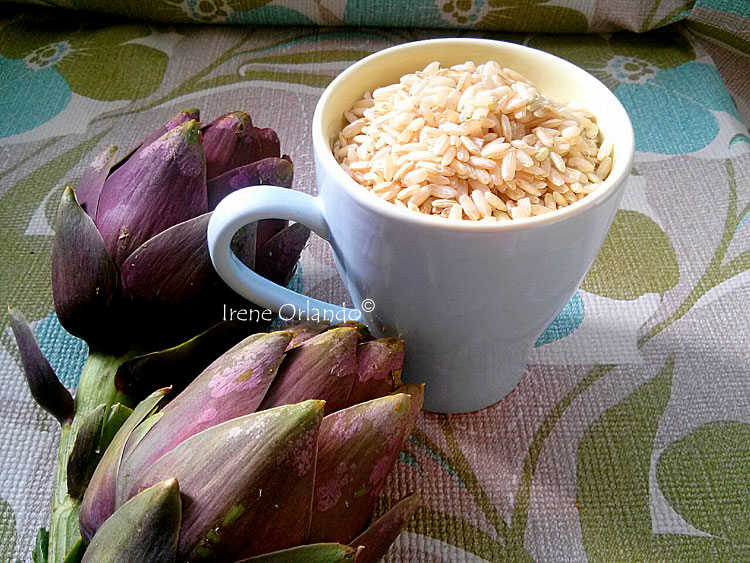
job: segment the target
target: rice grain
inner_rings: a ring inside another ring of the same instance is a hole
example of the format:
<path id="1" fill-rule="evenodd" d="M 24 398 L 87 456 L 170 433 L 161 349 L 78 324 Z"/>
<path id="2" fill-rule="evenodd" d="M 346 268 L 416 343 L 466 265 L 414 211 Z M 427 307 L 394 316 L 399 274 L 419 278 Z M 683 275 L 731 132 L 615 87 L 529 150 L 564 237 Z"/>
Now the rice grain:
<path id="1" fill-rule="evenodd" d="M 438 62 L 432 62 L 423 70 L 401 77 L 400 81 L 368 92 L 343 114 L 343 126 L 332 148 L 334 156 L 353 179 L 382 199 L 415 212 L 456 220 L 501 221 L 541 215 L 569 205 L 595 190 L 610 174 L 613 166 L 612 143 L 609 139 L 600 140 L 598 127 L 592 114 L 574 103 L 562 104 L 544 98 L 530 81 L 517 72 L 491 61 L 478 65 L 470 62 L 443 69 Z"/>

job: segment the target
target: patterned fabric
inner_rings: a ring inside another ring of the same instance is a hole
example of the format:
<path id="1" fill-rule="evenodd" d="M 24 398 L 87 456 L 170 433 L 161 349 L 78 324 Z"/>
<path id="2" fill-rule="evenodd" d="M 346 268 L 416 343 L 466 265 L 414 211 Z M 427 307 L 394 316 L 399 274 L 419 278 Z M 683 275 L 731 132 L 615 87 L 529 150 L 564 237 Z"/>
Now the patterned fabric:
<path id="1" fill-rule="evenodd" d="M 626 2 L 611 0 L 377 0 L 147 0 L 102 2 L 98 0 L 19 0 L 28 3 L 108 13 L 136 19 L 167 23 L 218 23 L 264 25 L 325 25 L 478 29 L 500 31 L 549 32 L 606 32 L 625 30 L 640 32 L 655 29 L 688 18 L 695 28 L 747 51 L 748 43 L 746 19 L 750 10 L 747 0 L 633 0 Z"/>
<path id="2" fill-rule="evenodd" d="M 123 153 L 153 126 L 183 107 L 200 106 L 205 121 L 229 109 L 246 108 L 258 125 L 274 127 L 295 164 L 295 188 L 315 192 L 309 130 L 313 109 L 325 85 L 353 61 L 399 42 L 467 34 L 522 42 L 558 54 L 595 73 L 623 101 L 635 124 L 638 153 L 625 197 L 603 250 L 573 300 L 540 338 L 520 385 L 496 406 L 459 417 L 425 413 L 384 490 L 379 512 L 407 491 L 419 491 L 425 504 L 388 554 L 387 561 L 750 561 L 750 138 L 739 111 L 747 111 L 747 59 L 707 38 L 692 22 L 641 35 L 553 35 L 403 29 L 206 27 L 106 23 L 79 14 L 15 7 L 0 21 L 0 303 L 10 303 L 37 321 L 36 333 L 61 379 L 72 389 L 86 354 L 85 345 L 64 332 L 51 314 L 50 259 L 55 212 L 63 186 L 75 182 L 95 152 L 116 143 Z M 0 560 L 27 561 L 38 527 L 46 525 L 58 433 L 55 421 L 32 403 L 5 316 L 0 314 Z M 172 3 L 175 17 L 184 18 L 184 7 L 225 6 L 223 19 L 364 24 L 365 16 L 348 15 L 352 1 L 311 3 L 303 14 L 297 2 L 272 2 L 249 12 L 239 0 Z M 347 299 L 327 245 L 315 238 L 302 255 L 301 270 L 305 294 L 339 303 Z M 684 16 L 693 2 L 664 2 L 653 5 L 649 24 L 633 9 L 632 13 L 603 16 L 599 2 L 581 17 L 581 29 L 654 28 Z M 563 21 L 574 2 L 538 3 L 539 21 Z M 482 21 L 502 22 L 501 14 L 531 8 L 507 1 L 494 20 L 487 19 L 495 2 L 476 3 Z M 747 17 L 742 4 L 716 0 L 706 9 Z M 453 1 L 453 13 L 432 7 L 436 23 L 464 9 L 464 2 Z M 371 13 L 366 22 L 386 25 Z"/>

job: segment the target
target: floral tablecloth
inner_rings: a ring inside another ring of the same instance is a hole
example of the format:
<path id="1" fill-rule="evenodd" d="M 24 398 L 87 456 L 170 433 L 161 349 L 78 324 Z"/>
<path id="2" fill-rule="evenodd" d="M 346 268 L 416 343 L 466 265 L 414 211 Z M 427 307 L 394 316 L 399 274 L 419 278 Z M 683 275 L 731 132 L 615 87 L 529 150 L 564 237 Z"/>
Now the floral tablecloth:
<path id="1" fill-rule="evenodd" d="M 327 82 L 350 64 L 372 52 L 402 42 L 442 36 L 480 36 L 519 42 L 555 53 L 586 68 L 613 89 L 630 114 L 635 128 L 637 153 L 627 192 L 603 250 L 574 299 L 539 339 L 522 382 L 508 397 L 488 409 L 467 415 L 423 415 L 383 493 L 378 511 L 408 491 L 420 491 L 425 503 L 388 554 L 387 561 L 750 561 L 750 139 L 746 125 L 750 117 L 750 2 L 528 2 L 411 0 L 396 10 L 393 2 L 186 0 L 182 2 L 113 2 L 106 9 L 138 20 L 0 2 L 0 302 L 14 305 L 36 322 L 36 334 L 63 382 L 73 389 L 85 357 L 85 345 L 63 331 L 53 315 L 49 269 L 55 211 L 63 186 L 74 183 L 93 154 L 112 143 L 126 150 L 153 126 L 185 106 L 199 106 L 206 121 L 230 109 L 248 109 L 257 125 L 274 127 L 295 164 L 295 188 L 313 193 L 315 187 L 309 129 L 314 106 Z M 34 404 L 26 388 L 5 314 L 0 315 L 0 560 L 28 562 L 37 528 L 46 525 L 58 429 L 55 421 Z M 303 254 L 299 269 L 306 294 L 336 302 L 347 300 L 327 246 L 316 237 Z M 96 11 L 103 3 L 63 1 L 65 6 Z M 238 25 L 185 25 L 188 20 Z"/>

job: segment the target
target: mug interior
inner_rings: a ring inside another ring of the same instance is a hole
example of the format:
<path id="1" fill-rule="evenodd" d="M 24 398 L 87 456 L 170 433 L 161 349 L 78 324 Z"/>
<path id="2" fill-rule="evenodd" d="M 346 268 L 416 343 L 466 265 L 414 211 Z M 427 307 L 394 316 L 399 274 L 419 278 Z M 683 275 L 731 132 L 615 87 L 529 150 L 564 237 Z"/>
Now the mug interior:
<path id="1" fill-rule="evenodd" d="M 348 68 L 329 85 L 318 102 L 313 119 L 313 142 L 317 155 L 333 178 L 342 183 L 361 204 L 387 214 L 396 213 L 401 219 L 444 228 L 491 230 L 520 228 L 563 219 L 598 203 L 611 196 L 627 177 L 631 168 L 634 149 L 633 128 L 626 111 L 611 91 L 595 77 L 569 62 L 548 53 L 517 44 L 485 39 L 458 39 L 450 38 L 419 41 L 396 46 L 370 55 Z M 601 186 L 574 204 L 547 214 L 511 221 L 485 222 L 451 220 L 418 213 L 398 207 L 377 197 L 346 174 L 333 156 L 332 147 L 340 131 L 347 124 L 342 114 L 369 91 L 399 81 L 401 76 L 420 70 L 433 61 L 439 61 L 442 66 L 453 66 L 470 60 L 478 64 L 493 60 L 520 73 L 533 82 L 540 93 L 553 100 L 566 103 L 574 102 L 595 114 L 602 138 L 613 142 L 613 166 L 609 176 Z"/>

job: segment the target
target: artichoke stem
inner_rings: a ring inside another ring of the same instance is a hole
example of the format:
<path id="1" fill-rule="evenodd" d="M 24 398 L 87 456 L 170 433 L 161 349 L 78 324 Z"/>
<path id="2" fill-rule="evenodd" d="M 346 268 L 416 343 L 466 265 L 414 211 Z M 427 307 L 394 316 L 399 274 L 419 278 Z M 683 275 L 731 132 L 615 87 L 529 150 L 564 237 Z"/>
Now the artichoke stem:
<path id="1" fill-rule="evenodd" d="M 81 374 L 75 400 L 75 415 L 71 423 L 62 425 L 52 497 L 49 542 L 49 563 L 62 563 L 66 555 L 80 537 L 78 513 L 81 502 L 69 496 L 67 488 L 67 471 L 68 459 L 72 451 L 78 431 L 87 414 L 101 404 L 106 404 L 108 408 L 117 401 L 123 402 L 123 396 L 117 392 L 114 382 L 115 374 L 119 365 L 128 359 L 129 355 L 115 356 L 91 351 Z"/>

